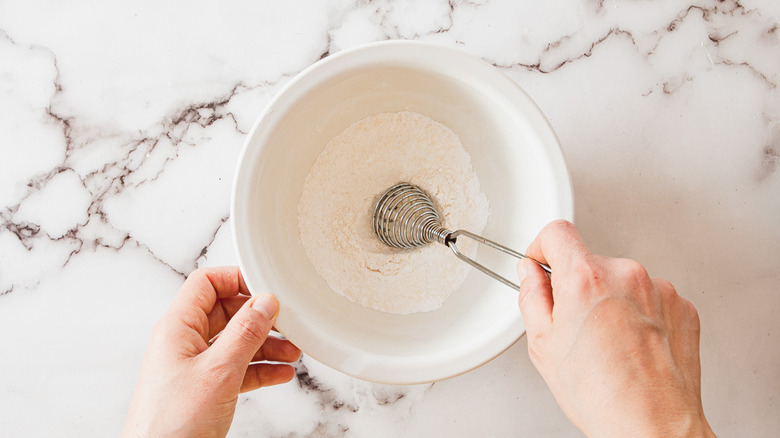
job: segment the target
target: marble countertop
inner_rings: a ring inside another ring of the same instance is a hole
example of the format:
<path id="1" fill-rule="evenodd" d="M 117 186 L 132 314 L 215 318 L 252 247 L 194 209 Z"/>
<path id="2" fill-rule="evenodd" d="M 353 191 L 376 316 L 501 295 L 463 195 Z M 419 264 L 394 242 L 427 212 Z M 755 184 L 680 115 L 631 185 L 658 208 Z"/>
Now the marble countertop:
<path id="1" fill-rule="evenodd" d="M 720 436 L 776 437 L 780 434 L 780 173 L 780 3 L 773 0 L 558 1 L 472 0 L 389 1 L 307 0 L 285 2 L 207 1 L 64 2 L 35 0 L 0 3 L 0 408 L 2 436 L 117 436 L 122 426 L 148 335 L 188 272 L 198 267 L 237 263 L 230 233 L 229 198 L 234 167 L 245 135 L 269 99 L 297 73 L 329 54 L 360 44 L 387 39 L 417 39 L 461 48 L 495 65 L 526 90 L 546 114 L 560 138 L 573 181 L 578 225 L 593 251 L 641 260 L 653 276 L 667 277 L 698 308 L 702 323 L 703 400 L 710 422 Z M 433 384 L 405 387 L 371 384 L 347 377 L 303 356 L 294 382 L 242 396 L 230 436 L 298 437 L 456 437 L 489 436 L 578 437 L 528 359 L 524 338 L 497 359 L 465 375 Z"/>

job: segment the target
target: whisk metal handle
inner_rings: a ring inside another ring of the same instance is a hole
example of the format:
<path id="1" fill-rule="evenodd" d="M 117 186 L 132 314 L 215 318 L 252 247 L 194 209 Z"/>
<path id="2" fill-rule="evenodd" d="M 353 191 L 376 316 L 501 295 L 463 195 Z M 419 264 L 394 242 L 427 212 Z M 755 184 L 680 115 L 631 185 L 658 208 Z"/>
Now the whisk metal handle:
<path id="1" fill-rule="evenodd" d="M 520 286 L 510 281 L 465 255 L 457 248 L 456 241 L 459 236 L 465 236 L 477 242 L 498 250 L 519 259 L 527 258 L 535 262 L 550 275 L 552 269 L 547 265 L 512 249 L 473 233 L 463 230 L 459 230 L 450 233 L 445 244 L 453 251 L 457 257 L 473 266 L 475 268 L 506 285 L 514 289 L 519 291 Z"/>

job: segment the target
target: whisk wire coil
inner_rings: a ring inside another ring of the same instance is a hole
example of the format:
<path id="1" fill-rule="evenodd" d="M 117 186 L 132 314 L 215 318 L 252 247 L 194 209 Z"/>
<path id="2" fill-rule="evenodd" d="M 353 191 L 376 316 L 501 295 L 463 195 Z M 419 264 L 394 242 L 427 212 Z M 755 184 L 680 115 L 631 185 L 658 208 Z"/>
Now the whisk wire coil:
<path id="1" fill-rule="evenodd" d="M 446 245 L 446 239 L 452 232 L 441 226 L 441 219 L 435 206 L 429 197 L 419 187 L 406 183 L 400 183 L 390 188 L 380 199 L 376 206 L 373 223 L 374 232 L 382 242 L 392 247 L 408 249 L 418 247 L 436 241 Z"/>

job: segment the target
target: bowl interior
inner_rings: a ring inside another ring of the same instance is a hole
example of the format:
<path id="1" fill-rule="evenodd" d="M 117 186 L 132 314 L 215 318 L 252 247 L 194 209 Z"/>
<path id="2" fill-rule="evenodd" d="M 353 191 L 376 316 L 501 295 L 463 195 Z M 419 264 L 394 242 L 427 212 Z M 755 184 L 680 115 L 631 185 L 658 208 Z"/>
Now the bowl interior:
<path id="1" fill-rule="evenodd" d="M 384 112 L 413 111 L 448 126 L 458 135 L 470 155 L 491 209 L 485 236 L 522 252 L 545 223 L 556 218 L 572 218 L 571 188 L 555 135 L 533 102 L 505 76 L 483 62 L 451 49 L 405 44 L 378 46 L 335 55 L 304 72 L 277 96 L 248 137 L 237 174 L 233 203 L 234 230 L 241 266 L 251 290 L 274 292 L 282 305 L 276 327 L 306 353 L 323 363 L 359 378 L 386 383 L 414 383 L 436 380 L 465 372 L 500 354 L 522 335 L 524 328 L 513 290 L 473 270 L 463 285 L 437 311 L 407 315 L 387 314 L 362 307 L 333 292 L 313 268 L 299 241 L 297 207 L 306 175 L 326 143 L 348 125 L 370 115 Z M 515 281 L 515 260 L 482 247 L 477 259 Z M 350 184 L 349 175 L 332 175 Z"/>

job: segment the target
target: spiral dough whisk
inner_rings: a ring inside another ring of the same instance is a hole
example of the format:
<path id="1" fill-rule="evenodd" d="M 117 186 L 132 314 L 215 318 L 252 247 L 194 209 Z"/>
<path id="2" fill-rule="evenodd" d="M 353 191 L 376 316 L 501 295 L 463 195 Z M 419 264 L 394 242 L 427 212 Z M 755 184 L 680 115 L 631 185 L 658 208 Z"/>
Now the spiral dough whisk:
<path id="1" fill-rule="evenodd" d="M 381 241 L 389 246 L 404 249 L 416 248 L 435 241 L 449 247 L 457 257 L 484 273 L 510 287 L 519 290 L 519 286 L 463 254 L 457 247 L 457 239 L 462 236 L 503 252 L 519 259 L 528 258 L 540 265 L 547 273 L 551 273 L 550 267 L 523 254 L 485 238 L 464 230 L 451 231 L 443 226 L 438 210 L 429 196 L 420 187 L 406 182 L 402 182 L 391 187 L 384 193 L 376 204 L 373 219 L 373 231 Z"/>

